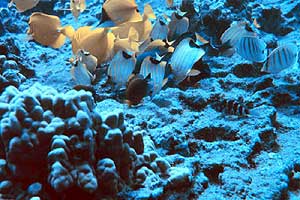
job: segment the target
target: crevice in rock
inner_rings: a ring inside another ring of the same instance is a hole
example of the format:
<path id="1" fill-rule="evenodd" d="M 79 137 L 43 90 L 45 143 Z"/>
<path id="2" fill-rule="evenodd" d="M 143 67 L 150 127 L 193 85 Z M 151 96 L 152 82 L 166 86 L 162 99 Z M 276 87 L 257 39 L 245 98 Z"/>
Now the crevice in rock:
<path id="1" fill-rule="evenodd" d="M 209 181 L 214 184 L 221 184 L 221 180 L 219 178 L 219 174 L 224 172 L 224 166 L 216 164 L 215 164 L 211 166 L 210 166 L 203 171 L 206 177 L 208 177 Z"/>

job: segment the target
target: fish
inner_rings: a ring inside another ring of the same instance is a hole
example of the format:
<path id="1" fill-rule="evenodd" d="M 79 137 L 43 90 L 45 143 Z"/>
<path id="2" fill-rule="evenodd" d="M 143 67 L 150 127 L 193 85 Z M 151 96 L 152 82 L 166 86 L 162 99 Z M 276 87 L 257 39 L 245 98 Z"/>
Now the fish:
<path id="1" fill-rule="evenodd" d="M 141 47 L 140 45 L 140 51 L 143 52 L 154 51 L 158 53 L 159 55 L 163 54 L 167 52 L 172 52 L 174 51 L 174 47 L 170 46 L 172 45 L 172 42 L 167 41 L 166 39 L 162 40 L 161 39 L 157 39 L 152 41 L 145 47 Z M 145 49 L 142 49 L 143 48 Z"/>
<path id="2" fill-rule="evenodd" d="M 214 102 L 213 106 L 211 106 L 219 112 L 223 112 L 225 114 L 241 116 L 246 116 L 250 114 L 250 112 L 248 108 L 242 103 L 239 102 L 234 100 L 230 100 L 224 99 L 223 101 L 219 102 Z"/>
<path id="3" fill-rule="evenodd" d="M 151 80 L 151 74 L 144 78 L 144 76 L 140 74 L 132 74 L 129 78 L 127 84 L 125 97 L 126 99 L 125 101 L 129 106 L 136 105 L 140 104 L 143 98 L 148 95 L 152 96 L 152 90 L 153 86 Z"/>
<path id="4" fill-rule="evenodd" d="M 83 62 L 81 63 L 85 64 L 85 65 L 87 69 L 90 73 L 94 73 L 96 71 L 97 63 L 97 58 L 89 53 L 89 52 L 82 49 L 80 49 L 77 51 L 76 58 L 80 61 L 78 62 Z"/>
<path id="5" fill-rule="evenodd" d="M 150 34 L 150 38 L 154 39 L 152 40 L 160 39 L 162 40 L 167 39 L 169 30 L 168 24 L 161 20 L 157 20 L 153 27 L 151 32 Z"/>
<path id="6" fill-rule="evenodd" d="M 102 10 L 102 15 L 106 17 L 102 17 L 102 22 L 107 20 L 106 19 L 106 18 L 110 19 L 112 21 L 117 25 L 119 25 L 128 22 L 132 22 L 141 21 L 142 17 L 138 10 L 138 6 L 134 0 L 121 0 L 123 1 L 117 0 L 106 0 L 103 5 Z"/>
<path id="7" fill-rule="evenodd" d="M 247 22 L 241 21 L 237 21 L 239 22 L 233 22 L 228 29 L 227 28 L 223 34 L 222 34 L 220 39 L 222 43 L 223 44 L 227 44 L 231 46 L 231 47 L 235 47 L 241 37 L 252 36 L 256 36 L 258 35 L 254 32 L 247 30 Z"/>
<path id="8" fill-rule="evenodd" d="M 298 59 L 298 48 L 296 44 L 291 43 L 287 43 L 280 46 L 279 46 L 272 51 L 268 57 L 261 70 L 261 71 L 271 73 L 277 73 L 296 64 Z"/>
<path id="9" fill-rule="evenodd" d="M 93 30 L 92 31 L 90 27 L 81 27 L 83 28 L 77 30 L 74 35 L 71 41 L 72 43 L 72 49 L 73 53 L 77 53 L 78 49 L 83 49 L 91 54 L 97 58 L 97 64 L 100 64 L 108 61 L 112 58 L 115 38 L 114 34 L 107 28 L 97 28 Z M 77 31 L 80 30 L 79 32 Z"/>
<path id="10" fill-rule="evenodd" d="M 129 22 L 124 23 L 117 26 L 113 27 L 110 29 L 114 35 L 119 37 L 121 39 L 128 38 L 130 29 L 132 26 L 138 33 L 139 38 L 138 41 L 141 42 L 142 42 L 148 38 L 152 30 L 152 25 L 151 21 L 148 20 L 151 19 L 155 19 L 156 17 L 150 5 L 148 4 L 146 4 L 144 9 L 144 13 L 143 17 L 141 21 Z"/>
<path id="11" fill-rule="evenodd" d="M 113 83 L 115 84 L 115 88 L 118 89 L 125 87 L 129 77 L 133 72 L 135 68 L 136 60 L 136 58 L 134 56 L 130 55 L 124 51 L 118 51 L 116 55 L 113 58 L 109 65 L 107 73 Z"/>
<path id="12" fill-rule="evenodd" d="M 186 77 L 191 76 L 196 76 L 202 73 L 198 70 L 192 69 L 193 65 L 200 59 L 204 56 L 205 52 L 200 46 L 198 46 L 192 38 L 185 38 L 179 43 L 171 57 L 169 63 L 171 66 L 172 70 L 172 74 L 173 74 L 175 79 L 175 83 L 178 84 L 186 78 Z"/>
<path id="13" fill-rule="evenodd" d="M 244 36 L 246 37 L 241 37 L 236 45 L 236 52 L 242 57 L 247 60 L 249 60 L 255 62 L 263 62 L 265 61 L 267 57 L 267 53 L 266 48 L 267 46 L 265 42 L 257 37 L 253 36 Z"/>
<path id="14" fill-rule="evenodd" d="M 138 52 L 139 50 L 139 45 L 140 45 L 138 41 L 138 33 L 135 29 L 134 27 L 130 27 L 129 34 L 128 33 L 128 38 L 120 39 L 119 36 L 117 36 L 114 42 L 114 51 L 115 53 L 119 51 L 125 51 Z"/>
<path id="15" fill-rule="evenodd" d="M 76 84 L 77 85 L 87 85 L 85 86 L 91 85 L 92 82 L 95 77 L 87 70 L 86 65 L 79 61 L 80 60 L 75 60 L 71 69 L 71 73 L 72 77 Z"/>
<path id="16" fill-rule="evenodd" d="M 153 83 L 153 91 L 152 96 L 159 93 L 159 92 L 166 83 L 167 83 L 168 79 L 169 78 L 164 78 L 165 76 L 165 69 L 167 62 L 158 60 L 157 59 L 150 56 L 147 56 L 143 61 L 141 65 L 140 74 L 144 76 L 142 77 L 147 77 L 150 73 Z"/>
<path id="17" fill-rule="evenodd" d="M 68 29 L 70 29 L 70 26 L 62 27 L 61 24 L 60 19 L 56 16 L 52 15 L 48 15 L 40 12 L 34 12 L 30 17 L 28 24 L 29 24 L 29 28 L 27 32 L 30 41 L 32 39 L 39 43 L 43 45 L 52 47 L 53 48 L 60 48 L 65 42 L 66 36 L 65 36 L 67 28 Z"/>
<path id="18" fill-rule="evenodd" d="M 76 19 L 79 17 L 80 13 L 82 13 L 86 8 L 86 4 L 85 0 L 70 0 L 70 9 L 73 15 Z"/>
<path id="19" fill-rule="evenodd" d="M 92 31 L 92 27 L 88 26 L 81 26 L 83 27 L 79 27 L 76 31 L 74 29 L 69 31 L 66 31 L 65 36 L 69 38 L 71 40 L 72 46 L 72 50 L 73 54 L 76 54 L 79 49 L 80 49 L 79 44 L 82 39 L 86 36 L 90 34 Z"/>
<path id="20" fill-rule="evenodd" d="M 179 9 L 177 12 L 173 12 L 171 16 L 171 20 L 168 25 L 169 30 L 168 35 L 169 42 L 174 40 L 181 35 L 187 32 L 188 32 L 189 24 L 189 19 L 183 15 L 185 15 L 185 12 L 181 12 Z"/>
<path id="21" fill-rule="evenodd" d="M 39 2 L 41 0 L 11 0 L 9 4 L 8 3 L 8 7 L 11 7 L 14 3 L 16 7 L 19 12 L 24 12 L 30 9 L 35 7 Z"/>

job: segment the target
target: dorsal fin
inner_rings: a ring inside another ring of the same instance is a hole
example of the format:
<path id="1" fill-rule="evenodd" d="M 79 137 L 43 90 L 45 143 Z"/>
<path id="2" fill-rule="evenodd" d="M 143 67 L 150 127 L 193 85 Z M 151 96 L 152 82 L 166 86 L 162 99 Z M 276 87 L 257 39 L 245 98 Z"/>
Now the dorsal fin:
<path id="1" fill-rule="evenodd" d="M 153 10 L 150 4 L 145 4 L 144 9 L 144 16 L 150 19 L 156 19 L 156 15 L 155 15 Z"/>

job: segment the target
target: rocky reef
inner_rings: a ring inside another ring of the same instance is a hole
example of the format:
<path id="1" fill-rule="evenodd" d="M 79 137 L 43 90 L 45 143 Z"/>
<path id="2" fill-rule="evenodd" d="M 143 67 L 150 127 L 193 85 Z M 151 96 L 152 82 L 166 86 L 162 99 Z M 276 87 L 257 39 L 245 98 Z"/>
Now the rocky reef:
<path id="1" fill-rule="evenodd" d="M 121 194 L 126 196 L 128 188 L 133 188 L 138 191 L 146 188 L 152 190 L 143 194 L 149 198 L 161 196 L 164 190 L 169 190 L 179 187 L 184 187 L 192 181 L 191 171 L 187 168 L 182 169 L 171 166 L 168 161 L 159 156 L 155 151 L 156 149 L 150 137 L 143 138 L 146 133 L 134 130 L 124 121 L 124 112 L 116 110 L 101 116 L 101 107 L 97 107 L 90 92 L 71 90 L 64 95 L 51 88 L 37 84 L 27 90 L 20 92 L 13 86 L 7 87 L 0 97 L 1 113 L 1 174 L 0 191 L 3 198 L 24 199 L 30 199 L 36 197 L 43 199 L 57 199 L 62 195 L 67 199 L 82 198 L 97 199 L 107 197 L 116 197 Z"/>

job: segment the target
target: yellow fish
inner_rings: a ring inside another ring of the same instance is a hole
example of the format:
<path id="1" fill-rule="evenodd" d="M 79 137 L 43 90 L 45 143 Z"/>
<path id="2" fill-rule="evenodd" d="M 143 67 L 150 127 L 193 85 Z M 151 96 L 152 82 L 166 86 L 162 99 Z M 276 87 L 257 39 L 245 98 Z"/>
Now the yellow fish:
<path id="1" fill-rule="evenodd" d="M 140 21 L 142 20 L 142 16 L 141 15 L 138 11 L 138 7 L 135 1 L 133 0 L 106 0 L 104 4 L 103 3 L 103 8 L 102 15 L 107 15 L 109 19 L 115 23 L 117 25 L 119 25 L 123 23 L 136 21 Z"/>
<path id="2" fill-rule="evenodd" d="M 81 12 L 82 13 L 86 8 L 86 4 L 85 0 L 70 0 L 70 9 L 74 17 L 77 19 Z"/>
<path id="3" fill-rule="evenodd" d="M 32 8 L 36 6 L 39 2 L 39 0 L 11 0 L 9 4 L 8 3 L 8 7 L 10 7 L 14 4 L 13 3 L 15 4 L 17 9 L 19 10 L 17 11 L 23 12 Z"/>
<path id="4" fill-rule="evenodd" d="M 128 38 L 121 39 L 117 36 L 114 43 L 114 54 L 118 52 L 119 51 L 125 51 L 138 52 L 139 50 L 138 33 L 132 26 L 129 31 L 129 33 Z"/>
<path id="5" fill-rule="evenodd" d="M 138 41 L 141 42 L 147 39 L 149 36 L 151 32 L 152 28 L 152 23 L 148 20 L 151 19 L 155 19 L 156 17 L 150 5 L 148 4 L 146 4 L 144 9 L 144 13 L 143 18 L 141 21 L 131 22 L 127 22 L 115 27 L 111 28 L 112 31 L 115 36 L 119 36 L 121 39 L 128 38 L 130 29 L 132 26 L 138 33 L 139 38 Z"/>
<path id="6" fill-rule="evenodd" d="M 77 30 L 74 33 L 71 39 L 72 45 L 72 50 L 75 55 L 79 49 L 83 49 L 91 54 L 97 58 L 97 64 L 100 64 L 109 60 L 110 60 L 113 54 L 113 50 L 115 37 L 114 34 L 111 33 L 109 29 L 105 28 L 99 28 L 92 30 L 91 27 L 85 26 L 87 27 L 81 27 Z"/>
<path id="7" fill-rule="evenodd" d="M 68 29 L 73 29 L 69 26 L 63 27 L 62 28 L 60 20 L 57 16 L 49 15 L 42 13 L 38 12 L 34 12 L 30 17 L 28 24 L 29 24 L 29 28 L 27 32 L 28 36 L 29 34 L 30 39 L 33 39 L 39 43 L 46 46 L 50 46 L 54 48 L 59 48 L 64 44 L 66 36 L 65 36 Z"/>

